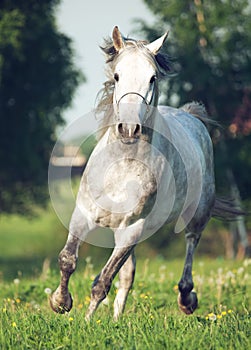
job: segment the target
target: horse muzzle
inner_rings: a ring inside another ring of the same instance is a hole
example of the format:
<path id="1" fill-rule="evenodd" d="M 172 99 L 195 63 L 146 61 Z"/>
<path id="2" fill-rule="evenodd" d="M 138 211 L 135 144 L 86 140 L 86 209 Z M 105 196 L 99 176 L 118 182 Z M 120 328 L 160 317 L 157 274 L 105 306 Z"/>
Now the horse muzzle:
<path id="1" fill-rule="evenodd" d="M 122 142 L 126 144 L 132 144 L 136 142 L 137 142 L 140 137 L 142 132 L 142 128 L 140 124 L 136 124 L 122 123 L 123 122 L 116 124 L 116 133 L 118 137 L 121 141 Z"/>

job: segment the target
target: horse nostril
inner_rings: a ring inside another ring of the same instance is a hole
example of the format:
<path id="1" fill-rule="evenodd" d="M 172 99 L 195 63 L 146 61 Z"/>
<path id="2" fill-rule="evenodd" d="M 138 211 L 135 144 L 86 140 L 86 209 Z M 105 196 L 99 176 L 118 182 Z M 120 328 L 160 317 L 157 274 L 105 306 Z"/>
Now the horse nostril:
<path id="1" fill-rule="evenodd" d="M 120 123 L 118 125 L 118 130 L 119 134 L 123 134 L 123 125 L 124 124 Z"/>
<path id="2" fill-rule="evenodd" d="M 141 132 L 141 125 L 139 124 L 135 124 L 119 123 L 117 126 L 117 134 L 121 135 L 124 138 L 137 138 L 140 136 Z"/>
<path id="3" fill-rule="evenodd" d="M 141 133 L 141 126 L 138 124 L 137 123 L 134 131 L 134 136 L 139 136 Z"/>

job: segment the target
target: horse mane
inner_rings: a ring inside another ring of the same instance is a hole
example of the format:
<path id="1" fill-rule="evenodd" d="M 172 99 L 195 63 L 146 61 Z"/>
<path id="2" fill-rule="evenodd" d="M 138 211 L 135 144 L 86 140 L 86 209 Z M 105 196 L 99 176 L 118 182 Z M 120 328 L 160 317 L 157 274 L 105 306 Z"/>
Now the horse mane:
<path id="1" fill-rule="evenodd" d="M 124 52 L 123 50 L 122 53 L 117 52 L 114 46 L 111 38 L 105 38 L 104 41 L 104 45 L 100 46 L 101 50 L 105 53 L 106 59 L 106 71 L 107 80 L 104 82 L 103 87 L 99 92 L 96 99 L 97 103 L 96 112 L 96 116 L 99 121 L 99 131 L 97 135 L 98 141 L 103 136 L 113 121 L 113 95 L 115 83 L 114 82 L 114 67 L 121 54 L 122 56 Z M 169 56 L 165 53 L 160 50 L 155 56 L 147 49 L 145 45 L 148 44 L 148 41 L 139 40 L 135 40 L 130 38 L 124 38 L 126 49 L 137 50 L 141 51 L 145 55 L 147 59 L 151 61 L 155 66 L 159 76 L 162 79 L 166 77 L 171 71 L 171 65 Z"/>

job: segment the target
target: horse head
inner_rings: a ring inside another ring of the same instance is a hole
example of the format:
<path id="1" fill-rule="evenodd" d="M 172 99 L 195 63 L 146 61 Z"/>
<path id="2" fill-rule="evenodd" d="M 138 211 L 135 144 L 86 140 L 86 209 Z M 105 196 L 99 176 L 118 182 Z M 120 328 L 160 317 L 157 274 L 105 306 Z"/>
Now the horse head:
<path id="1" fill-rule="evenodd" d="M 124 39 L 117 26 L 115 27 L 112 34 L 113 46 L 116 53 L 113 66 L 114 89 L 113 94 L 113 103 L 116 122 L 116 136 L 124 143 L 132 143 L 137 142 L 142 133 L 142 126 L 148 118 L 152 115 L 153 107 L 156 107 L 158 102 L 158 82 L 160 75 L 158 64 L 156 60 L 156 56 L 161 48 L 168 34 L 168 32 L 156 40 L 150 43 L 128 39 Z"/>

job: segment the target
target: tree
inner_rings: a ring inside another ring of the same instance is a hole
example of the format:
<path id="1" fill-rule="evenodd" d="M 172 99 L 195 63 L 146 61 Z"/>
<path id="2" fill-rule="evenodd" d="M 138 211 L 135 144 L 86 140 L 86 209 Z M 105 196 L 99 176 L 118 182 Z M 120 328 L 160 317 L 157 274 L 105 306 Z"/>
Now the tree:
<path id="1" fill-rule="evenodd" d="M 0 142 L 0 212 L 15 212 L 24 213 L 30 210 L 32 202 L 43 206 L 47 199 L 47 176 L 49 157 L 56 139 L 56 127 L 63 124 L 62 112 L 71 102 L 75 89 L 84 77 L 74 65 L 72 44 L 69 38 L 57 30 L 54 11 L 60 0 L 46 0 L 42 1 L 32 0 L 27 1 L 11 0 L 2 0 L 0 8 Z"/>
<path id="2" fill-rule="evenodd" d="M 169 79 L 166 86 L 165 103 L 179 106 L 189 101 L 196 100 L 203 102 L 211 116 L 222 124 L 224 128 L 218 128 L 212 132 L 216 150 L 216 178 L 218 186 L 223 192 L 227 190 L 226 169 L 231 169 L 234 181 L 237 183 L 242 199 L 251 199 L 251 180 L 250 176 L 251 170 L 250 152 L 251 144 L 251 74 L 251 9 L 247 0 L 204 1 L 200 0 L 189 1 L 183 0 L 177 1 L 145 0 L 145 2 L 157 18 L 156 24 L 152 27 L 141 21 L 141 30 L 145 32 L 150 40 L 159 35 L 168 28 L 170 29 L 170 36 L 167 41 L 168 52 L 173 59 L 173 68 L 176 75 Z"/>

